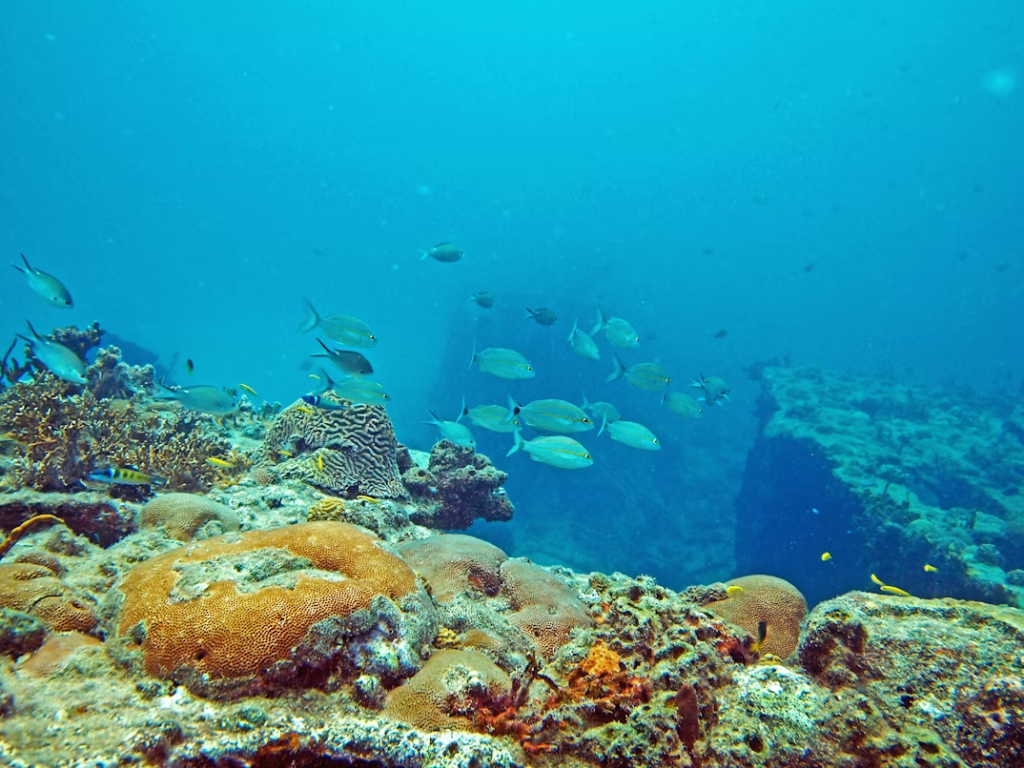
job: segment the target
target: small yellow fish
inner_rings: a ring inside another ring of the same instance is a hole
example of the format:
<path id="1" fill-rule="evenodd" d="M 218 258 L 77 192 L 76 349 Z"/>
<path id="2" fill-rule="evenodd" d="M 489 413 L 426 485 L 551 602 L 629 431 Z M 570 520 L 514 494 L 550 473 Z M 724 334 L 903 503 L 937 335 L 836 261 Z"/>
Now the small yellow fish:
<path id="1" fill-rule="evenodd" d="M 292 458 L 295 454 L 292 452 L 284 449 L 280 449 L 277 453 L 286 458 Z"/>
<path id="2" fill-rule="evenodd" d="M 938 568 L 934 566 L 925 563 L 924 567 L 924 571 L 927 572 L 932 572 L 930 573 L 938 572 Z"/>
<path id="3" fill-rule="evenodd" d="M 317 380 L 320 380 L 320 376 L 316 374 L 310 373 L 309 378 Z"/>
<path id="4" fill-rule="evenodd" d="M 832 555 L 828 552 L 826 552 L 821 555 L 821 560 L 824 562 L 830 561 L 832 559 Z"/>
<path id="5" fill-rule="evenodd" d="M 731 585 L 727 587 L 726 591 L 729 596 L 734 596 L 740 594 L 744 592 L 743 588 L 737 585 Z"/>
<path id="6" fill-rule="evenodd" d="M 319 471 L 324 472 L 324 463 L 322 454 L 317 454 L 317 466 Z"/>
<path id="7" fill-rule="evenodd" d="M 296 410 L 303 413 L 307 415 L 313 415 L 314 411 L 310 408 L 303 406 L 296 406 Z"/>
<path id="8" fill-rule="evenodd" d="M 881 587 L 887 586 L 880 580 L 875 574 L 871 574 L 871 578 L 872 582 Z"/>
<path id="9" fill-rule="evenodd" d="M 909 597 L 913 596 L 909 592 L 893 586 L 886 585 L 882 585 L 880 588 L 881 591 L 897 595 L 900 596 Z"/>
<path id="10" fill-rule="evenodd" d="M 256 391 L 254 389 L 243 383 L 241 383 L 237 386 L 242 389 L 254 396 L 258 396 Z"/>
<path id="11" fill-rule="evenodd" d="M 370 496 L 364 495 L 357 495 L 355 499 L 360 500 L 374 504 L 379 504 L 380 500 Z"/>
<path id="12" fill-rule="evenodd" d="M 232 469 L 235 465 L 229 462 L 219 458 L 215 457 L 209 457 L 205 460 L 208 464 L 219 467 Z"/>

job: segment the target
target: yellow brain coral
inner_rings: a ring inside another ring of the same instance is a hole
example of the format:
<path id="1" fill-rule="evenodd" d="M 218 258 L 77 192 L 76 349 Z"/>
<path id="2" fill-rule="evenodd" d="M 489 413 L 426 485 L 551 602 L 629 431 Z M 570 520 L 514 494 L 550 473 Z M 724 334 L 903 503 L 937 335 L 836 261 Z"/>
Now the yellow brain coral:
<path id="1" fill-rule="evenodd" d="M 501 564 L 509 558 L 500 548 L 474 537 L 460 534 L 448 534 L 400 543 L 396 548 L 409 565 L 426 580 L 430 587 L 433 598 L 442 603 L 449 602 L 464 591 L 478 590 L 493 597 L 501 586 Z"/>
<path id="2" fill-rule="evenodd" d="M 44 566 L 25 562 L 0 564 L 0 608 L 10 608 L 36 617 L 52 630 L 59 632 L 66 631 L 91 632 L 96 626 L 97 620 L 91 603 L 62 582 L 52 570 Z"/>
<path id="3" fill-rule="evenodd" d="M 239 528 L 238 516 L 232 508 L 202 496 L 184 493 L 165 493 L 148 502 L 142 509 L 140 516 L 140 526 L 144 528 L 163 526 L 170 537 L 180 541 L 190 541 L 203 525 L 214 521 L 218 522 L 224 532 L 235 531 Z"/>
<path id="4" fill-rule="evenodd" d="M 759 626 L 763 622 L 764 637 L 760 647 L 761 653 L 769 653 L 781 658 L 787 657 L 796 649 L 799 642 L 800 626 L 807 613 L 806 600 L 795 586 L 780 578 L 767 575 L 751 575 L 728 581 L 728 585 L 741 587 L 742 591 L 725 599 L 709 603 L 706 607 L 732 623 L 741 627 L 758 638 L 760 630 Z"/>

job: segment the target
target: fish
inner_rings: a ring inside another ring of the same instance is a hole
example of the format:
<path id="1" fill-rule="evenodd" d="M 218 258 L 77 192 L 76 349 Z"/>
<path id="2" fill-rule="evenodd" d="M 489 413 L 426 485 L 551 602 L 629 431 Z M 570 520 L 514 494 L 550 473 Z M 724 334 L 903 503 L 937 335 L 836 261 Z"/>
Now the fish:
<path id="1" fill-rule="evenodd" d="M 187 359 L 185 365 L 188 375 L 192 375 L 194 371 L 194 364 L 192 359 Z"/>
<path id="2" fill-rule="evenodd" d="M 30 322 L 26 322 L 32 338 L 19 335 L 20 338 L 28 342 L 36 359 L 48 370 L 56 376 L 71 383 L 86 384 L 86 363 L 73 351 L 59 342 L 39 335 Z"/>
<path id="3" fill-rule="evenodd" d="M 367 324 L 358 318 L 346 315 L 331 315 L 323 317 L 318 314 L 310 301 L 306 299 L 307 317 L 299 328 L 300 332 L 306 332 L 318 327 L 331 339 L 343 345 L 354 347 L 367 348 L 376 346 L 378 340 Z"/>
<path id="4" fill-rule="evenodd" d="M 563 435 L 546 436 L 538 437 L 528 441 L 523 439 L 518 428 L 514 433 L 514 445 L 505 455 L 509 456 L 521 450 L 527 453 L 533 461 L 564 469 L 581 469 L 593 465 L 593 458 L 583 445 L 573 439 Z"/>
<path id="5" fill-rule="evenodd" d="M 323 368 L 318 368 L 319 375 L 310 375 L 323 383 L 316 395 L 322 395 L 328 391 L 333 391 L 338 398 L 355 404 L 378 405 L 383 405 L 391 399 L 380 383 L 357 377 L 348 377 L 339 383 L 334 381 Z"/>
<path id="6" fill-rule="evenodd" d="M 591 336 L 596 335 L 599 331 L 603 330 L 608 341 L 615 346 L 622 348 L 637 348 L 640 344 L 639 336 L 630 323 L 619 317 L 605 318 L 602 309 L 597 307 L 597 320 L 590 332 Z"/>
<path id="7" fill-rule="evenodd" d="M 657 437 L 647 427 L 635 422 L 620 420 L 612 423 L 602 422 L 598 435 L 607 432 L 612 439 L 629 447 L 641 450 L 656 451 L 661 449 L 661 445 Z"/>
<path id="8" fill-rule="evenodd" d="M 475 440 L 470 430 L 464 425 L 458 423 L 466 409 L 464 400 L 459 416 L 455 421 L 442 420 L 435 414 L 431 411 L 428 411 L 432 417 L 432 421 L 424 422 L 437 426 L 443 439 L 447 440 L 459 446 L 471 448 L 475 450 L 476 446 Z"/>
<path id="9" fill-rule="evenodd" d="M 900 596 L 909 597 L 913 596 L 908 592 L 895 586 L 885 585 L 880 586 L 880 591 Z"/>
<path id="10" fill-rule="evenodd" d="M 524 356 L 514 350 L 502 348 L 488 348 L 477 352 L 474 344 L 470 368 L 475 361 L 482 371 L 501 378 L 512 380 L 518 380 L 532 378 L 536 375 L 532 366 Z"/>
<path id="11" fill-rule="evenodd" d="M 744 592 L 743 588 L 737 585 L 728 585 L 726 591 L 728 596 L 735 596 Z"/>
<path id="12" fill-rule="evenodd" d="M 378 504 L 381 503 L 380 500 L 374 497 L 366 495 L 357 495 L 355 500 L 358 500 L 374 504 Z"/>
<path id="13" fill-rule="evenodd" d="M 11 263 L 12 267 L 23 273 L 26 277 L 28 286 L 43 298 L 52 306 L 59 308 L 70 308 L 74 307 L 72 298 L 69 292 L 59 279 L 47 273 L 32 267 L 22 252 L 21 257 L 24 263 L 24 267 Z"/>
<path id="14" fill-rule="evenodd" d="M 481 307 L 486 308 L 493 308 L 495 301 L 495 296 L 490 292 L 484 291 L 471 294 L 469 300 L 473 301 Z"/>
<path id="15" fill-rule="evenodd" d="M 729 332 L 727 329 L 721 329 L 712 335 L 712 339 L 718 340 L 723 339 L 727 337 Z"/>
<path id="16" fill-rule="evenodd" d="M 523 319 L 532 319 L 541 325 L 548 326 L 554 325 L 557 321 L 557 315 L 549 308 L 544 307 L 534 310 L 526 308 L 527 313 Z"/>
<path id="17" fill-rule="evenodd" d="M 832 558 L 831 554 L 828 552 L 826 552 L 821 555 L 821 558 L 822 562 L 826 562 L 831 560 Z"/>
<path id="18" fill-rule="evenodd" d="M 154 399 L 161 401 L 174 401 L 178 402 L 187 409 L 214 415 L 225 415 L 232 412 L 235 407 L 235 398 L 223 388 L 209 385 L 199 385 L 175 390 L 157 382 L 156 386 L 163 390 L 162 394 L 155 395 Z"/>
<path id="19" fill-rule="evenodd" d="M 324 461 L 322 453 L 316 453 L 316 464 L 319 471 L 322 472 L 324 471 Z"/>
<path id="20" fill-rule="evenodd" d="M 614 405 L 606 402 L 600 401 L 592 403 L 588 401 L 587 397 L 584 392 L 582 396 L 583 400 L 582 409 L 589 412 L 594 418 L 595 422 L 599 423 L 605 421 L 610 424 L 621 419 L 621 415 Z"/>
<path id="21" fill-rule="evenodd" d="M 307 404 L 319 409 L 327 411 L 344 410 L 348 408 L 348 404 L 333 401 L 316 394 L 302 395 L 300 399 Z"/>
<path id="22" fill-rule="evenodd" d="M 600 360 L 600 352 L 596 343 L 591 336 L 578 327 L 578 318 L 574 318 L 572 330 L 568 336 L 568 340 L 574 352 L 580 357 L 585 359 Z"/>
<path id="23" fill-rule="evenodd" d="M 87 479 L 92 481 L 113 484 L 138 486 L 145 485 L 164 485 L 167 481 L 163 478 L 154 475 L 141 472 L 134 468 L 111 467 L 103 469 L 95 470 L 87 475 Z"/>
<path id="24" fill-rule="evenodd" d="M 927 572 L 938 572 L 938 568 L 934 566 L 925 563 L 924 567 L 924 571 Z"/>
<path id="25" fill-rule="evenodd" d="M 464 408 L 463 416 L 467 417 L 475 425 L 493 432 L 504 433 L 511 433 L 517 428 L 522 426 L 522 422 L 513 415 L 509 418 L 510 412 L 508 408 L 500 405 L 481 405 L 471 408 Z"/>
<path id="26" fill-rule="evenodd" d="M 660 366 L 654 363 L 638 363 L 626 368 L 617 356 L 613 356 L 614 370 L 605 380 L 610 382 L 620 378 L 625 378 L 632 386 L 649 391 L 662 391 L 670 384 L 671 380 L 666 371 Z"/>
<path id="27" fill-rule="evenodd" d="M 525 424 L 536 429 L 561 433 L 576 433 L 592 430 L 595 426 L 594 422 L 583 409 L 564 400 L 554 399 L 535 400 L 524 406 L 520 406 L 510 395 L 508 401 L 508 411 L 513 416 L 519 416 Z"/>
<path id="28" fill-rule="evenodd" d="M 320 338 L 316 339 L 327 353 L 323 355 L 317 354 L 310 357 L 329 359 L 339 370 L 348 375 L 357 376 L 372 374 L 374 369 L 367 358 L 358 352 L 347 350 L 332 350 Z"/>
<path id="29" fill-rule="evenodd" d="M 752 646 L 752 650 L 756 652 L 760 651 L 761 648 L 767 638 L 767 621 L 762 620 L 758 622 L 757 629 L 757 636 L 755 642 Z"/>
<path id="30" fill-rule="evenodd" d="M 243 383 L 239 383 L 239 388 L 240 388 L 254 396 L 258 396 L 256 391 L 254 389 Z"/>
<path id="31" fill-rule="evenodd" d="M 296 406 L 295 410 L 308 415 L 312 415 L 316 412 L 314 410 L 308 407 L 304 406 Z M 285 453 L 282 450 L 281 453 Z"/>
<path id="32" fill-rule="evenodd" d="M 421 261 L 429 257 L 440 262 L 452 263 L 460 260 L 464 252 L 457 246 L 451 243 L 446 242 L 437 244 L 428 250 L 421 250 Z"/>
<path id="33" fill-rule="evenodd" d="M 236 466 L 232 463 L 216 457 L 208 457 L 205 461 L 209 464 L 213 466 L 224 468 L 233 468 Z"/>
<path id="34" fill-rule="evenodd" d="M 661 402 L 665 406 L 674 414 L 686 419 L 696 419 L 702 417 L 703 410 L 697 400 L 691 396 L 681 392 L 667 392 L 663 394 Z"/>
<path id="35" fill-rule="evenodd" d="M 709 406 L 714 405 L 722 400 L 728 401 L 730 389 L 725 380 L 719 377 L 706 377 L 700 374 L 700 378 L 691 380 L 691 386 L 702 390 L 704 394 L 704 400 Z"/>
<path id="36" fill-rule="evenodd" d="M 873 583 L 881 587 L 886 584 L 878 578 L 875 574 L 871 574 L 870 577 Z"/>

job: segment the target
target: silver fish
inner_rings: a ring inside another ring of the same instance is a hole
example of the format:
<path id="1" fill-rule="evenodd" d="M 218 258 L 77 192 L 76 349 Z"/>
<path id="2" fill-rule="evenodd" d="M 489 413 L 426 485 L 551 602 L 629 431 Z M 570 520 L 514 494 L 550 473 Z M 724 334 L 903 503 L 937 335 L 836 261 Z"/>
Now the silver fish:
<path id="1" fill-rule="evenodd" d="M 532 366 L 526 358 L 514 350 L 502 348 L 488 348 L 477 352 L 474 345 L 470 368 L 475 361 L 483 372 L 502 378 L 512 380 L 530 379 L 536 375 Z"/>
<path id="2" fill-rule="evenodd" d="M 156 386 L 162 389 L 164 393 L 154 396 L 154 399 L 162 401 L 174 401 L 178 402 L 187 409 L 214 415 L 225 415 L 232 412 L 235 407 L 234 397 L 223 388 L 209 385 L 200 385 L 174 390 L 157 382 Z"/>
<path id="3" fill-rule="evenodd" d="M 514 446 L 507 452 L 507 457 L 521 450 L 527 453 L 532 460 L 563 469 L 579 469 L 588 467 L 593 464 L 593 458 L 584 446 L 572 438 L 562 435 L 538 437 L 528 441 L 523 439 L 520 433 L 517 429 L 514 433 Z"/>
<path id="4" fill-rule="evenodd" d="M 543 307 L 535 310 L 526 308 L 527 313 L 523 319 L 532 319 L 541 325 L 548 326 L 554 325 L 557 321 L 557 314 L 549 308 Z"/>
<path id="5" fill-rule="evenodd" d="M 578 319 L 574 318 L 572 330 L 569 335 L 568 340 L 574 352 L 579 356 L 586 359 L 599 360 L 600 356 L 599 348 L 590 335 L 578 328 Z"/>
<path id="6" fill-rule="evenodd" d="M 30 344 L 34 357 L 52 373 L 63 380 L 78 384 L 86 384 L 86 363 L 73 351 L 59 342 L 42 336 L 37 333 L 29 321 L 28 328 L 32 337 L 18 336 Z"/>
<path id="7" fill-rule="evenodd" d="M 526 424 L 536 429 L 561 433 L 576 433 L 592 430 L 595 425 L 593 421 L 582 409 L 564 400 L 554 399 L 536 400 L 522 407 L 510 396 L 509 401 L 510 412 L 521 417 Z"/>
<path id="8" fill-rule="evenodd" d="M 597 321 L 590 332 L 592 336 L 603 330 L 608 341 L 615 346 L 622 348 L 637 348 L 640 344 L 639 336 L 630 323 L 619 317 L 605 318 L 602 309 L 597 307 Z"/>
<path id="9" fill-rule="evenodd" d="M 421 250 L 421 261 L 429 257 L 441 262 L 445 262 L 449 263 L 456 262 L 461 259 L 463 252 L 459 247 L 451 243 L 444 242 L 436 245 L 428 250 Z"/>
<path id="10" fill-rule="evenodd" d="M 517 428 L 521 426 L 521 421 L 513 416 L 509 418 L 510 411 L 505 407 L 500 405 L 480 405 L 472 408 L 463 408 L 463 414 L 475 425 L 493 432 L 504 433 L 511 433 Z"/>
<path id="11" fill-rule="evenodd" d="M 684 418 L 691 419 L 696 419 L 701 418 L 703 411 L 698 401 L 691 396 L 681 392 L 666 392 L 662 398 L 662 403 L 673 413 Z"/>
<path id="12" fill-rule="evenodd" d="M 639 423 L 620 420 L 613 423 L 603 422 L 599 433 L 608 432 L 612 440 L 619 442 L 629 447 L 642 450 L 657 451 L 662 447 L 656 436 L 647 428 Z"/>
<path id="13" fill-rule="evenodd" d="M 377 405 L 384 405 L 391 399 L 380 383 L 358 377 L 347 377 L 341 382 L 334 381 L 324 369 L 318 367 L 318 377 L 321 381 L 321 385 L 316 394 L 322 395 L 329 391 L 335 392 L 336 397 L 356 404 Z"/>
<path id="14" fill-rule="evenodd" d="M 299 329 L 303 333 L 317 327 L 321 328 L 326 336 L 337 342 L 349 346 L 367 348 L 376 346 L 377 339 L 367 324 L 358 318 L 346 315 L 333 315 L 323 316 L 319 315 L 311 303 L 306 300 L 307 316 Z"/>
<path id="15" fill-rule="evenodd" d="M 652 363 L 638 363 L 626 368 L 619 358 L 613 356 L 615 368 L 611 374 L 607 377 L 606 381 L 610 382 L 620 378 L 625 378 L 632 386 L 649 391 L 663 391 L 669 384 L 671 380 L 667 373 L 662 367 Z"/>
<path id="16" fill-rule="evenodd" d="M 431 411 L 428 411 L 432 417 L 432 421 L 424 422 L 437 426 L 443 438 L 459 446 L 471 448 L 475 450 L 476 446 L 475 440 L 470 430 L 464 425 L 458 423 L 466 409 L 464 401 L 458 418 L 454 421 L 443 420 Z"/>
<path id="17" fill-rule="evenodd" d="M 621 419 L 621 415 L 614 405 L 606 402 L 600 401 L 592 403 L 588 401 L 587 396 L 583 394 L 583 403 L 580 408 L 587 411 L 593 416 L 596 423 L 600 423 L 605 421 L 610 424 Z"/>
<path id="18" fill-rule="evenodd" d="M 730 389 L 725 380 L 720 377 L 705 377 L 700 373 L 700 379 L 691 380 L 691 386 L 702 390 L 704 394 L 704 400 L 710 406 L 717 404 L 719 401 L 724 400 L 728 401 Z"/>
<path id="19" fill-rule="evenodd" d="M 372 366 L 365 356 L 358 352 L 346 350 L 334 350 L 328 347 L 320 338 L 316 339 L 327 353 L 323 355 L 314 355 L 310 357 L 327 358 L 345 374 L 356 376 L 372 374 L 373 370 Z"/>
<path id="20" fill-rule="evenodd" d="M 12 267 L 25 274 L 29 287 L 47 301 L 50 305 L 60 308 L 73 308 L 73 302 L 69 292 L 59 279 L 47 273 L 32 267 L 27 260 L 24 254 L 20 254 L 24 264 L 24 268 L 12 263 Z"/>

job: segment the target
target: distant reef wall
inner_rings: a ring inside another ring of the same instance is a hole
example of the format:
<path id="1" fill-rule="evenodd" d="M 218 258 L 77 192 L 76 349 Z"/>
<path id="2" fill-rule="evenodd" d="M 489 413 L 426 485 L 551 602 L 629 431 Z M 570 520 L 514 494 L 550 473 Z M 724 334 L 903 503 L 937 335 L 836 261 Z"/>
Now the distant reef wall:
<path id="1" fill-rule="evenodd" d="M 767 366 L 758 372 L 763 387 L 758 409 L 759 433 L 750 452 L 737 505 L 736 561 L 738 573 L 770 573 L 798 584 L 812 604 L 852 589 L 878 589 L 870 577 L 923 597 L 955 597 L 1021 606 L 1024 602 L 1024 408 L 1014 399 L 929 388 L 913 388 L 882 380 L 801 367 Z"/>

